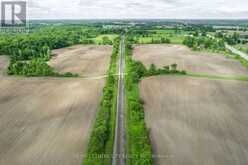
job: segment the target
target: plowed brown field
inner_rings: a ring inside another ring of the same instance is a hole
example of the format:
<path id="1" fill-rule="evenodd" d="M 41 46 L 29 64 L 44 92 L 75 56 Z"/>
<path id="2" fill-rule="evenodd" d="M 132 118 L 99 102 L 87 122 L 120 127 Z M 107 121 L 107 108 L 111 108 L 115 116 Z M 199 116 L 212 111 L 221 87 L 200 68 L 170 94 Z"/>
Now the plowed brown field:
<path id="1" fill-rule="evenodd" d="M 154 44 L 152 45 L 139 45 L 135 46 L 134 53 L 134 59 L 143 62 L 147 67 L 151 64 L 155 64 L 156 66 L 161 67 L 168 65 L 174 64 L 174 63 L 178 64 L 178 68 L 181 70 L 185 70 L 189 72 L 201 74 L 206 74 L 222 76 L 248 76 L 248 71 L 245 67 L 240 64 L 238 60 L 227 58 L 223 55 L 219 54 L 202 52 L 195 52 L 191 50 L 185 46 L 180 45 L 162 44 Z"/>
<path id="2" fill-rule="evenodd" d="M 109 64 L 112 51 L 112 46 L 108 46 L 84 45 L 78 45 L 70 47 L 54 50 L 52 51 L 53 57 L 48 63 L 49 65 L 53 67 L 58 71 L 62 73 L 68 72 L 77 73 L 81 76 L 95 76 L 104 75 L 106 72 L 108 68 L 108 64 Z"/>
<path id="3" fill-rule="evenodd" d="M 0 165 L 68 165 L 80 165 L 82 161 L 85 150 L 87 146 L 87 142 L 90 131 L 99 103 L 104 82 L 103 80 L 57 79 L 46 79 L 42 78 L 24 79 L 5 78 L 0 80 Z"/>
<path id="4" fill-rule="evenodd" d="M 248 83 L 240 81 L 212 80 L 197 78 L 170 76 L 159 76 L 144 79 L 140 85 L 140 89 L 141 95 L 145 103 L 146 122 L 151 132 L 151 136 L 154 152 L 157 157 L 154 164 L 163 165 L 244 165 L 248 164 L 248 92 Z"/>
<path id="5" fill-rule="evenodd" d="M 100 104 L 100 100 L 104 83 L 104 79 L 61 78 L 38 78 L 8 77 L 0 77 L 0 165 L 81 165 L 86 149 L 91 127 L 95 119 L 95 115 Z M 49 63 L 57 70 L 61 72 L 71 72 L 78 73 L 83 76 L 91 76 L 104 74 L 108 68 L 112 51 L 112 46 L 80 46 L 82 45 L 52 51 L 56 54 Z M 0 71 L 7 67 L 7 61 L 0 55 Z"/>

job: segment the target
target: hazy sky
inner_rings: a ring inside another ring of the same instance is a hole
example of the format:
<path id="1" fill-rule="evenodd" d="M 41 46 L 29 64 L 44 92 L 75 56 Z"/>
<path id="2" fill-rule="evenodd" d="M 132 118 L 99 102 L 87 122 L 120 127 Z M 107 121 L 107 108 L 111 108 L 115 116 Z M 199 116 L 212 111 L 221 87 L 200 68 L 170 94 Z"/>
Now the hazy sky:
<path id="1" fill-rule="evenodd" d="M 152 18 L 190 18 L 194 19 L 201 18 L 248 18 L 248 0 L 29 0 L 29 13 L 31 19 L 73 19 L 107 18 Z"/>

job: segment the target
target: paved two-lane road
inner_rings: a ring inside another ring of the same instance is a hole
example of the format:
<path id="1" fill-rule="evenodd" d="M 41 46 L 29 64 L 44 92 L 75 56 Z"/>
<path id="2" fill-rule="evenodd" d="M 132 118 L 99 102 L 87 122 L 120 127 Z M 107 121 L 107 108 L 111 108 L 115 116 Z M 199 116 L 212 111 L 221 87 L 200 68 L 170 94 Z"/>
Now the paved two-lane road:
<path id="1" fill-rule="evenodd" d="M 225 45 L 226 49 L 230 50 L 231 52 L 240 56 L 248 61 L 248 55 L 246 53 L 242 52 L 231 46 L 227 44 Z"/>
<path id="2" fill-rule="evenodd" d="M 117 108 L 116 124 L 115 137 L 114 150 L 113 155 L 114 155 L 112 163 L 112 165 L 125 165 L 125 146 L 126 142 L 125 123 L 125 111 L 124 107 L 125 103 L 125 95 L 124 93 L 125 89 L 124 85 L 125 59 L 124 55 L 125 51 L 125 38 L 123 35 L 121 38 L 120 48 L 119 67 L 119 74 L 118 89 Z"/>

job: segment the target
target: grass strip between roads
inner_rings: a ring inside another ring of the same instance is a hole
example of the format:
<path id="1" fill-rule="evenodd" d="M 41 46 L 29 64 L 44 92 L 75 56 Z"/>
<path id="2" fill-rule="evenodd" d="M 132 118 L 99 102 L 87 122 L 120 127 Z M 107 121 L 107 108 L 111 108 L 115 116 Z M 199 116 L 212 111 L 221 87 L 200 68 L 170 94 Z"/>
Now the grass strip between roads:
<path id="1" fill-rule="evenodd" d="M 115 124 L 116 105 L 117 91 L 117 82 L 118 82 L 116 74 L 117 70 L 117 63 L 119 51 L 120 37 L 119 37 L 114 40 L 113 52 L 111 58 L 111 63 L 108 71 L 108 75 L 106 79 L 106 83 L 104 88 L 101 102 L 91 134 L 88 145 L 86 156 L 83 162 L 84 165 L 110 165 L 112 160 L 113 146 L 114 142 Z"/>

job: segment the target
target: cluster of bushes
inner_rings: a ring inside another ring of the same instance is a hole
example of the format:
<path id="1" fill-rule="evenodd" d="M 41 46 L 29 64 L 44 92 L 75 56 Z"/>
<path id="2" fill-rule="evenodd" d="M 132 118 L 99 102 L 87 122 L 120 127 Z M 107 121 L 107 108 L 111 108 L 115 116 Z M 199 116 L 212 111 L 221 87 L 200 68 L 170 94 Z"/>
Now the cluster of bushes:
<path id="1" fill-rule="evenodd" d="M 107 165 L 111 164 L 112 159 L 110 156 L 113 152 L 114 133 L 115 129 L 116 98 L 117 92 L 117 80 L 113 73 L 116 73 L 117 69 L 117 60 L 119 49 L 120 38 L 119 37 L 114 40 L 114 44 L 113 51 L 111 58 L 111 64 L 109 69 L 105 87 L 104 89 L 99 111 L 98 112 L 90 138 L 87 151 L 87 155 L 84 160 L 84 165 L 97 165 L 101 164 L 103 165 Z"/>
<path id="2" fill-rule="evenodd" d="M 50 76 L 55 74 L 55 73 L 52 68 L 48 65 L 46 63 L 43 59 L 37 58 L 38 59 L 33 59 L 29 61 L 21 61 L 11 62 L 10 66 L 8 68 L 8 74 L 13 75 L 17 75 L 34 76 L 38 76 L 36 75 L 43 76 Z"/>
<path id="3" fill-rule="evenodd" d="M 48 65 L 44 59 L 39 58 L 35 59 L 35 58 L 29 61 L 17 61 L 11 64 L 10 65 L 8 68 L 8 74 L 11 75 L 18 75 L 31 77 L 32 76 L 46 76 L 65 77 L 77 77 L 80 75 L 68 72 L 63 74 L 55 72 L 53 68 Z"/>
<path id="4" fill-rule="evenodd" d="M 165 66 L 162 68 L 157 69 L 155 65 L 153 64 L 152 63 L 147 71 L 146 77 L 147 76 L 161 75 L 168 74 L 180 74 L 185 75 L 186 73 L 186 71 L 182 70 L 184 71 L 181 71 L 177 70 L 177 64 L 173 64 L 169 66 Z"/>
<path id="5" fill-rule="evenodd" d="M 193 50 L 212 49 L 210 50 L 214 50 L 223 51 L 225 50 L 225 47 L 224 40 L 217 40 L 213 38 L 200 36 L 201 37 L 189 36 L 188 36 L 184 39 L 183 44 L 191 48 L 193 48 Z"/>
<path id="6" fill-rule="evenodd" d="M 139 82 L 140 79 L 144 77 L 159 75 L 172 74 L 180 74 L 184 75 L 187 74 L 186 71 L 179 71 L 177 68 L 177 64 L 173 64 L 168 66 L 164 66 L 163 68 L 158 68 L 153 64 L 152 63 L 148 69 L 139 61 L 130 60 L 128 62 L 131 69 L 132 67 L 132 72 L 131 72 L 133 80 L 136 82 Z"/>

